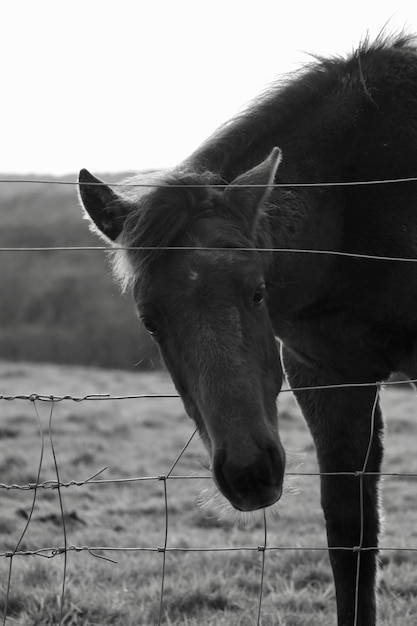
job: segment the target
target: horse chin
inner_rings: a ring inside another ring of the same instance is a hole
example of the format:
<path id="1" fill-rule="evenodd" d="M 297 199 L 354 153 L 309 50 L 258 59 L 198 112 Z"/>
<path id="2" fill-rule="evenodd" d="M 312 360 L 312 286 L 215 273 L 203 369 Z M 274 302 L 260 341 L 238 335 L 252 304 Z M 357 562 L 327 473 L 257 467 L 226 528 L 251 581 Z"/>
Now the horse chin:
<path id="1" fill-rule="evenodd" d="M 230 501 L 231 506 L 238 511 L 245 513 L 253 512 L 268 508 L 275 505 L 281 499 L 282 493 L 282 488 L 277 491 L 275 489 L 274 492 L 267 496 L 263 497 L 262 502 L 257 494 L 256 494 L 253 499 L 248 498 L 240 500 Z"/>
<path id="2" fill-rule="evenodd" d="M 288 504 L 295 495 L 300 493 L 294 478 L 285 476 L 282 491 L 279 498 L 269 505 L 248 509 L 238 508 L 233 504 L 221 493 L 213 480 L 211 480 L 209 486 L 205 486 L 201 491 L 197 499 L 199 506 L 204 510 L 208 517 L 214 517 L 220 522 L 227 522 L 240 528 L 250 528 L 255 526 L 264 520 L 271 521 L 284 516 Z"/>

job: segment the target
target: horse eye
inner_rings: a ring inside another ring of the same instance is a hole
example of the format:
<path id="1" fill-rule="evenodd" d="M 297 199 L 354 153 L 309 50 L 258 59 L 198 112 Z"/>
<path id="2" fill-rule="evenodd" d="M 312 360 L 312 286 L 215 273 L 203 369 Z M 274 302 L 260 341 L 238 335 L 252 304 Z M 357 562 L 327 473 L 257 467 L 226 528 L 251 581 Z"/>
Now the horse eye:
<path id="1" fill-rule="evenodd" d="M 154 323 L 152 319 L 148 317 L 142 317 L 141 319 L 144 326 L 147 331 L 153 336 L 155 336 L 158 332 L 158 326 Z"/>
<path id="2" fill-rule="evenodd" d="M 260 284 L 257 288 L 253 295 L 253 304 L 256 306 L 260 306 L 263 302 L 265 297 L 265 293 L 266 289 L 265 284 Z"/>

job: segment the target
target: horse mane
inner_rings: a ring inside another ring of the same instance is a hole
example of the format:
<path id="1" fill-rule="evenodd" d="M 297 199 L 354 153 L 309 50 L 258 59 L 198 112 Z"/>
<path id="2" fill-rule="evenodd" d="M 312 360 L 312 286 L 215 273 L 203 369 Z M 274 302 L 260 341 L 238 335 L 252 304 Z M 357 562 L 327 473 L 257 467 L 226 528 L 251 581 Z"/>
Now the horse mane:
<path id="1" fill-rule="evenodd" d="M 385 35 L 383 31 L 377 38 L 371 41 L 368 35 L 348 57 L 336 56 L 327 58 L 311 54 L 309 55 L 313 60 L 297 70 L 281 77 L 245 106 L 242 111 L 217 129 L 187 160 L 186 164 L 195 164 L 221 173 L 223 178 L 229 182 L 240 173 L 235 167 L 252 167 L 251 155 L 260 160 L 267 155 L 261 151 L 260 146 L 268 145 L 268 137 L 272 136 L 275 129 L 284 128 L 298 115 L 306 115 L 306 109 L 319 99 L 335 90 L 340 90 L 346 93 L 355 91 L 372 100 L 364 75 L 364 69 L 368 64 L 371 68 L 375 59 L 389 59 L 393 56 L 404 55 L 408 58 L 410 53 L 417 54 L 417 37 L 403 32 L 397 35 Z"/>
<path id="2" fill-rule="evenodd" d="M 332 94 L 340 100 L 359 97 L 375 104 L 372 97 L 372 87 L 368 86 L 367 77 L 386 72 L 386 80 L 395 81 L 397 76 L 390 67 L 390 60 L 395 56 L 394 69 L 398 69 L 398 55 L 403 55 L 407 66 L 410 54 L 417 54 L 416 37 L 402 33 L 396 36 L 386 36 L 382 33 L 371 43 L 368 37 L 346 58 L 339 56 L 329 58 L 315 57 L 311 63 L 273 84 L 236 116 L 222 126 L 176 169 L 143 175 L 130 181 L 148 184 L 154 188 L 146 189 L 130 188 L 124 195 L 132 207 L 118 241 L 118 247 L 136 249 L 114 251 L 113 268 L 124 290 L 161 255 L 165 246 L 184 245 L 190 224 L 196 220 L 215 215 L 220 191 L 212 188 L 213 184 L 228 182 L 266 157 L 272 147 L 271 142 L 280 142 L 281 129 L 292 128 L 298 115 L 304 118 L 315 104 Z M 262 231 L 257 236 L 262 239 Z"/>

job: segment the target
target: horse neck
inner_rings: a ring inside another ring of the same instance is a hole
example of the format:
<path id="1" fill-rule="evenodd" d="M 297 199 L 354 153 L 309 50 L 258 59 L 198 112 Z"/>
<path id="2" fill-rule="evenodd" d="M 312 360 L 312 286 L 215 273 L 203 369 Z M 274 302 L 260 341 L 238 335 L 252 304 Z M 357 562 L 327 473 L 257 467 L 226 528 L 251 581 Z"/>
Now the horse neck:
<path id="1" fill-rule="evenodd" d="M 315 69 L 286 84 L 273 86 L 267 94 L 257 99 L 240 114 L 222 126 L 197 149 L 184 163 L 192 169 L 216 172 L 226 182 L 231 182 L 236 176 L 253 167 L 265 158 L 276 145 L 282 149 L 284 160 L 278 171 L 278 176 L 283 179 L 284 172 L 288 182 L 317 181 L 325 172 L 318 172 L 314 156 L 322 144 L 327 152 L 338 149 L 342 141 L 348 142 L 357 108 L 357 93 L 352 93 L 351 98 L 344 101 L 343 106 L 339 103 L 337 92 L 340 87 L 340 77 Z M 328 93 L 334 91 L 334 98 L 329 98 Z"/>
<path id="2" fill-rule="evenodd" d="M 282 315 L 310 307 L 327 297 L 327 291 L 332 286 L 338 260 L 336 255 L 321 254 L 313 251 L 341 251 L 343 243 L 343 201 L 338 188 L 323 190 L 315 188 L 278 188 L 272 195 L 267 217 L 260 222 L 262 228 L 259 247 L 268 247 L 275 250 L 270 256 L 267 280 L 275 289 L 275 293 L 271 300 L 271 315 Z"/>

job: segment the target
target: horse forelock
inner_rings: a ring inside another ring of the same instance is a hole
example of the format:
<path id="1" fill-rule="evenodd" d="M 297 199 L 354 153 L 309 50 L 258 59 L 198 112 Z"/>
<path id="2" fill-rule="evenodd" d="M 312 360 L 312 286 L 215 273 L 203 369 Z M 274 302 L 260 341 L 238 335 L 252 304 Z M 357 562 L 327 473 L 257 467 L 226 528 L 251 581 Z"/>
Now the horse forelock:
<path id="1" fill-rule="evenodd" d="M 118 249 L 113 252 L 113 270 L 123 289 L 128 289 L 139 277 L 144 276 L 149 268 L 163 253 L 165 248 L 176 245 L 185 245 L 180 242 L 185 240 L 191 224 L 196 221 L 214 215 L 220 193 L 210 185 L 220 182 L 217 176 L 209 172 L 188 172 L 184 174 L 171 173 L 154 184 L 158 185 L 145 193 L 141 192 L 136 200 L 131 196 L 132 208 L 125 222 L 123 230 L 118 240 Z"/>

